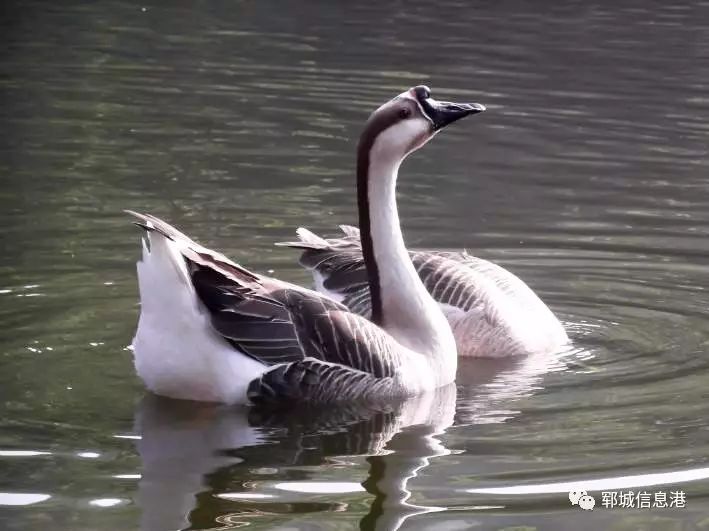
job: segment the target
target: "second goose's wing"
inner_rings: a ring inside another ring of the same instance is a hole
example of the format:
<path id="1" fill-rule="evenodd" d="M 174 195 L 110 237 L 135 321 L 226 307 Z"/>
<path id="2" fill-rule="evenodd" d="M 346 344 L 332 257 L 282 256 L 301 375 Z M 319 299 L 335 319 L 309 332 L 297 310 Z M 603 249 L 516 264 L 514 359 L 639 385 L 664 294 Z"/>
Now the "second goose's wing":
<path id="1" fill-rule="evenodd" d="M 412 262 L 426 288 L 437 302 L 466 312 L 476 307 L 494 306 L 494 298 L 501 296 L 514 298 L 515 302 L 531 310 L 546 308 L 533 291 L 517 276 L 489 261 L 474 257 L 464 252 L 422 251 L 408 251 Z M 340 238 L 324 239 L 302 228 L 297 231 L 301 241 L 279 244 L 303 250 L 299 263 L 314 273 L 317 290 L 344 305 L 357 314 L 368 317 L 371 311 L 366 269 L 363 260 L 358 228 L 348 226 L 340 226 L 346 236 Z"/>
<path id="2" fill-rule="evenodd" d="M 300 241 L 277 243 L 276 245 L 295 248 L 303 251 L 299 261 L 302 266 L 311 271 L 314 277 L 316 290 L 345 305 L 353 312 L 368 318 L 372 312 L 367 273 L 362 253 L 359 228 L 341 224 L 340 228 L 346 236 L 341 238 L 323 239 L 303 227 L 296 230 Z"/>

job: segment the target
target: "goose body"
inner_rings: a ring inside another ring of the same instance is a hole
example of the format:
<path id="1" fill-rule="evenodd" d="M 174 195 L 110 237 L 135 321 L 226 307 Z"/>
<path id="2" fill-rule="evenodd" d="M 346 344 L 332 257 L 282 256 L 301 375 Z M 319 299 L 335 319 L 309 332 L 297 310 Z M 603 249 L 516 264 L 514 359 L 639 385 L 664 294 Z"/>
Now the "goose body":
<path id="1" fill-rule="evenodd" d="M 564 327 L 542 300 L 518 277 L 494 263 L 472 256 L 466 252 L 449 252 L 417 250 L 409 252 L 410 259 L 423 284 L 444 313 L 453 331 L 459 356 L 496 357 L 552 353 L 569 342 Z M 324 239 L 303 228 L 297 230 L 300 241 L 281 244 L 303 250 L 300 263 L 313 273 L 316 290 L 345 305 L 352 311 L 367 318 L 372 313 L 367 278 L 367 272 L 363 261 L 359 230 L 355 227 L 341 226 L 344 237 Z"/>
<path id="2" fill-rule="evenodd" d="M 365 266 L 368 272 L 372 297 L 371 320 L 349 310 L 346 306 L 319 293 L 249 271 L 220 254 L 203 247 L 167 223 L 153 216 L 132 212 L 146 232 L 142 259 L 137 266 L 142 310 L 133 344 L 136 371 L 149 389 L 158 394 L 185 399 L 244 404 L 285 401 L 323 402 L 378 399 L 418 394 L 453 382 L 457 359 L 455 340 L 445 317 L 422 284 L 406 252 L 396 207 L 395 188 L 399 165 L 408 154 L 425 144 L 440 128 L 464 116 L 485 110 L 483 106 L 436 102 L 426 87 L 414 87 L 380 107 L 368 120 L 358 146 L 358 200 Z M 387 263 L 387 268 L 378 268 L 377 263 Z"/>

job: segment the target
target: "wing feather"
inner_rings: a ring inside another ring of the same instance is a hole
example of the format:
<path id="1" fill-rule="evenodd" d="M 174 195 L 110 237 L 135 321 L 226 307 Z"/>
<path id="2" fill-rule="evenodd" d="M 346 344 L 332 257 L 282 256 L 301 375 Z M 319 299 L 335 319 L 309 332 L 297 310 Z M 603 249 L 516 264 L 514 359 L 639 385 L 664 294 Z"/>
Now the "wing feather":
<path id="1" fill-rule="evenodd" d="M 409 251 L 412 262 L 423 283 L 436 301 L 467 311 L 481 303 L 488 297 L 500 294 L 513 298 L 516 303 L 535 309 L 540 308 L 540 301 L 531 289 L 515 275 L 491 262 L 472 256 L 466 252 L 422 251 Z M 367 317 L 372 313 L 366 270 L 362 256 L 359 232 L 355 227 L 341 226 L 345 237 L 325 239 L 313 234 L 296 242 L 283 244 L 303 250 L 300 261 L 304 267 L 317 271 L 323 278 L 323 286 L 329 291 L 342 296 L 342 303 L 355 313 Z"/>
<path id="2" fill-rule="evenodd" d="M 130 212 L 141 220 L 139 225 L 149 231 L 155 231 L 176 242 L 185 261 L 192 285 L 210 320 L 214 330 L 241 352 L 271 367 L 249 392 L 255 396 L 261 393 L 266 401 L 269 397 L 306 396 L 344 398 L 351 392 L 363 393 L 366 386 L 374 388 L 390 386 L 403 355 L 400 345 L 376 325 L 351 312 L 343 305 L 313 291 L 267 277 L 256 275 L 222 255 L 201 246 L 167 223 L 153 216 Z M 324 240 L 303 229 L 299 233 L 305 245 L 320 246 Z M 326 389 L 333 381 L 339 381 L 346 389 Z"/>
<path id="3" fill-rule="evenodd" d="M 196 291 L 210 313 L 214 329 L 241 351 L 275 368 L 265 374 L 275 373 L 265 380 L 274 393 L 283 393 L 284 386 L 291 386 L 289 393 L 299 395 L 312 391 L 314 399 L 319 400 L 328 393 L 323 388 L 327 383 L 317 382 L 316 391 L 298 390 L 298 386 L 305 385 L 314 370 L 318 377 L 331 374 L 314 361 L 335 367 L 331 370 L 361 392 L 361 384 L 365 378 L 391 380 L 402 362 L 400 347 L 386 332 L 362 317 L 352 313 L 344 306 L 317 293 L 270 279 L 264 279 L 251 287 L 256 293 L 245 290 L 243 286 L 234 284 L 216 270 L 197 264 L 192 277 Z M 289 372 L 283 372 L 281 365 L 291 366 Z M 352 371 L 366 376 L 357 376 L 340 370 Z M 263 392 L 269 395 L 270 391 L 265 388 Z"/>
<path id="4" fill-rule="evenodd" d="M 327 363 L 313 358 L 306 358 L 301 361 L 279 365 L 251 383 L 248 390 L 248 398 L 257 405 L 273 403 L 282 403 L 284 399 L 314 402 L 331 402 L 353 400 L 366 401 L 390 392 L 393 382 L 391 378 L 377 378 L 368 373 L 340 365 Z"/>

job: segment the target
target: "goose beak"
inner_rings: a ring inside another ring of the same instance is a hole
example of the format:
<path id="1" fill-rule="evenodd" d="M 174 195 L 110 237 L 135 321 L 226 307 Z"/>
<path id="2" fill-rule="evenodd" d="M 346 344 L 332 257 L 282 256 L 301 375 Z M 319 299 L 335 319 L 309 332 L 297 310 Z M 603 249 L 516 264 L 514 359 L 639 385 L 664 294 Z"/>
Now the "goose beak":
<path id="1" fill-rule="evenodd" d="M 428 98 L 425 102 L 424 108 L 433 125 L 434 131 L 439 130 L 448 125 L 466 116 L 479 113 L 487 110 L 484 105 L 476 103 L 463 103 L 441 102 Z"/>

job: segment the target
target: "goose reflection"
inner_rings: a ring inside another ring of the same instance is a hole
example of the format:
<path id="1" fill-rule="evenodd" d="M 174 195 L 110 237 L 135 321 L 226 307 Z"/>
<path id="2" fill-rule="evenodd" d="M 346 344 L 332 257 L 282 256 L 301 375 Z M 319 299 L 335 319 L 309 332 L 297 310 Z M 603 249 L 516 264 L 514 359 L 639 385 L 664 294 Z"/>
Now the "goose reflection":
<path id="1" fill-rule="evenodd" d="M 141 477 L 138 493 L 138 502 L 142 509 L 140 525 L 141 531 L 162 531 L 184 529 L 188 524 L 187 517 L 195 506 L 195 495 L 205 489 L 205 474 L 240 463 L 240 458 L 222 453 L 223 449 L 240 448 L 266 443 L 266 438 L 262 432 L 251 427 L 243 411 L 199 403 L 166 399 L 147 393 L 136 409 L 135 420 L 135 430 L 141 437 L 136 443 L 141 462 Z"/>
<path id="2" fill-rule="evenodd" d="M 331 406 L 325 409 L 246 409 L 182 401 L 146 395 L 136 410 L 137 447 L 143 465 L 138 497 L 142 510 L 141 531 L 219 528 L 230 529 L 268 517 L 270 522 L 287 514 L 359 510 L 364 495 L 370 493 L 369 511 L 360 521 L 360 529 L 397 530 L 411 517 L 446 509 L 438 506 L 411 503 L 411 489 L 417 475 L 436 457 L 450 454 L 439 438 L 452 425 L 503 422 L 516 414 L 513 402 L 536 392 L 545 373 L 565 368 L 564 360 L 554 355 L 484 364 L 462 364 L 458 372 L 459 390 L 452 385 L 432 393 L 385 406 Z M 352 482 L 352 470 L 359 466 L 355 456 L 365 456 L 369 466 L 367 478 L 362 482 Z"/>
<path id="3" fill-rule="evenodd" d="M 455 421 L 456 425 L 500 423 L 515 417 L 519 412 L 515 407 L 521 399 L 531 396 L 544 387 L 544 377 L 549 373 L 567 370 L 571 361 L 588 354 L 582 349 L 570 346 L 564 350 L 553 354 L 545 353 L 519 357 L 495 359 L 461 359 L 458 368 L 457 377 L 460 387 Z"/>
<path id="4" fill-rule="evenodd" d="M 146 395 L 138 407 L 136 414 L 137 447 L 142 463 L 138 500 L 142 510 L 141 531 L 163 531 L 190 528 L 215 528 L 215 522 L 227 528 L 244 524 L 261 515 L 274 515 L 297 511 L 341 511 L 347 509 L 347 502 L 319 502 L 313 493 L 350 499 L 368 492 L 374 496 L 369 512 L 361 521 L 361 529 L 396 530 L 408 517 L 440 509 L 409 504 L 408 482 L 434 457 L 449 453 L 436 437 L 452 424 L 455 415 L 456 387 L 449 385 L 434 392 L 383 407 L 371 406 L 331 407 L 327 409 L 265 410 L 211 406 Z M 347 464 L 346 459 L 354 456 L 366 456 L 370 466 L 369 476 L 363 483 L 322 481 Z M 308 466 L 317 466 L 317 472 L 308 470 Z"/>

